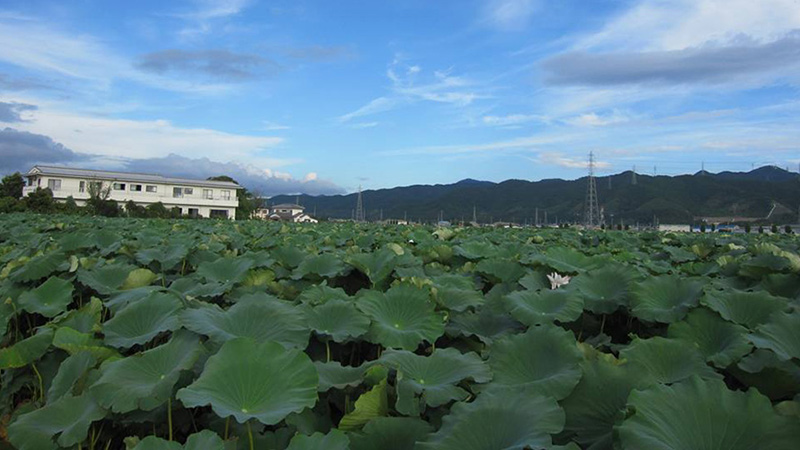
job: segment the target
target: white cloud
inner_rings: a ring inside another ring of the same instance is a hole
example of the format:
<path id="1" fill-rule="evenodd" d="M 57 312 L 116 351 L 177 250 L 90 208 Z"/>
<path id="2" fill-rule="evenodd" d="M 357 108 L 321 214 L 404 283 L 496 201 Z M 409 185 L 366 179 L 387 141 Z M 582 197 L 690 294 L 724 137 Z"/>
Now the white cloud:
<path id="1" fill-rule="evenodd" d="M 510 114 L 512 115 L 500 116 L 494 116 L 488 115 L 482 117 L 482 120 L 485 125 L 493 126 L 506 127 L 513 126 L 536 121 L 546 121 L 546 117 L 539 115 L 517 114 Z"/>
<path id="2" fill-rule="evenodd" d="M 599 115 L 593 112 L 577 116 L 566 120 L 567 123 L 577 126 L 588 126 L 592 127 L 614 125 L 624 123 L 630 121 L 630 117 L 619 112 L 615 111 L 610 114 L 604 115 Z"/>
<path id="3" fill-rule="evenodd" d="M 546 145 L 565 142 L 571 140 L 575 136 L 564 134 L 553 134 L 549 135 L 538 135 L 482 144 L 432 146 L 411 148 L 381 152 L 381 154 L 389 156 L 422 155 L 446 155 L 486 153 L 494 153 L 515 150 L 532 150 L 541 145 Z"/>
<path id="4" fill-rule="evenodd" d="M 266 120 L 262 121 L 263 126 L 263 130 L 268 131 L 274 131 L 287 130 L 291 128 L 290 126 L 284 125 L 270 121 Z"/>
<path id="5" fill-rule="evenodd" d="M 512 31 L 519 30 L 525 27 L 533 14 L 539 7 L 539 0 L 490 0 L 486 4 L 483 11 L 484 22 L 493 27 L 505 31 Z"/>
<path id="6" fill-rule="evenodd" d="M 238 14 L 253 2 L 250 0 L 194 0 L 195 6 L 191 11 L 174 14 L 173 16 L 186 20 L 189 24 L 178 31 L 178 36 L 185 40 L 193 40 L 209 33 L 213 30 L 212 24 L 216 21 L 222 20 Z"/>
<path id="7" fill-rule="evenodd" d="M 379 97 L 370 101 L 370 102 L 354 111 L 339 117 L 338 120 L 341 122 L 347 122 L 355 118 L 375 114 L 393 109 L 397 105 L 401 103 L 400 99 L 384 97 Z"/>
<path id="8" fill-rule="evenodd" d="M 538 157 L 532 160 L 540 164 L 553 165 L 565 168 L 574 169 L 588 169 L 588 154 L 586 160 L 581 160 L 566 156 L 562 153 L 558 152 L 540 152 Z M 611 167 L 610 162 L 595 160 L 594 164 L 596 169 L 606 169 Z"/>
<path id="9" fill-rule="evenodd" d="M 360 129 L 373 128 L 379 125 L 379 122 L 362 122 L 360 123 L 354 123 L 350 125 L 350 127 L 356 129 Z"/>
<path id="10" fill-rule="evenodd" d="M 307 173 L 303 180 L 304 182 L 313 181 L 318 179 L 318 174 L 314 172 Z"/>

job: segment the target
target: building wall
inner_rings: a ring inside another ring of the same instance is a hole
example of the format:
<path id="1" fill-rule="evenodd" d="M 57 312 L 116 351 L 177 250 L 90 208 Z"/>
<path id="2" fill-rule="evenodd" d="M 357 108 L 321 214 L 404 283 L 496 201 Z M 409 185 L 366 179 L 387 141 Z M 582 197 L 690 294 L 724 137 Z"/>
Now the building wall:
<path id="1" fill-rule="evenodd" d="M 122 205 L 132 199 L 137 205 L 146 206 L 159 202 L 163 203 L 166 208 L 179 207 L 182 214 L 189 214 L 189 209 L 197 209 L 200 216 L 209 218 L 212 210 L 227 211 L 228 217 L 234 220 L 236 208 L 238 204 L 236 189 L 212 188 L 189 184 L 169 184 L 132 182 L 123 180 L 103 181 L 103 187 L 116 183 L 124 184 L 124 190 L 112 188 L 109 199 L 114 200 Z M 84 206 L 89 197 L 88 190 L 88 184 L 99 180 L 85 180 L 78 178 L 61 177 L 42 175 L 36 175 L 29 178 L 34 184 L 23 189 L 23 196 L 27 195 L 38 187 L 45 188 L 50 187 L 50 180 L 60 180 L 60 188 L 52 189 L 54 198 L 61 201 L 72 195 L 78 205 Z M 173 188 L 182 188 L 182 197 L 176 197 L 174 194 Z M 184 188 L 192 188 L 192 194 L 183 193 Z M 134 185 L 141 186 L 141 191 L 132 190 Z M 147 187 L 155 187 L 155 192 L 148 192 Z M 205 198 L 206 194 L 205 190 L 210 190 L 210 198 Z M 224 191 L 228 192 L 229 198 L 223 197 Z M 84 182 L 82 190 L 80 182 Z"/>

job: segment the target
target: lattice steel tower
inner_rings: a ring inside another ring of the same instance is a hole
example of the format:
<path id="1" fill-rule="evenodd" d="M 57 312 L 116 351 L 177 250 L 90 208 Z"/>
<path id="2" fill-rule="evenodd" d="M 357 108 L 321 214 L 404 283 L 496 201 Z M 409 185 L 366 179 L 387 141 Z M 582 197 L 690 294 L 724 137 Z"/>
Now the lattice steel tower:
<path id="1" fill-rule="evenodd" d="M 355 222 L 365 222 L 365 217 L 363 205 L 362 194 L 362 190 L 361 185 L 359 185 L 356 210 L 355 213 Z"/>
<path id="2" fill-rule="evenodd" d="M 599 206 L 597 194 L 596 180 L 594 174 L 594 159 L 593 152 L 590 152 L 589 156 L 588 171 L 588 183 L 585 214 L 585 227 L 590 228 L 600 226 L 601 223 Z"/>

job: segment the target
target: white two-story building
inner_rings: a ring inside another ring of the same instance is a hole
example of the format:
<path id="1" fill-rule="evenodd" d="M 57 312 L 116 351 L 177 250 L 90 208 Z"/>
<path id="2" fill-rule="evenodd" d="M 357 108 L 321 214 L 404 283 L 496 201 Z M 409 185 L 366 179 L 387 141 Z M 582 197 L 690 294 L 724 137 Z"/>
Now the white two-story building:
<path id="1" fill-rule="evenodd" d="M 238 204 L 237 191 L 243 187 L 233 182 L 200 180 L 165 177 L 160 175 L 92 170 L 62 167 L 36 165 L 25 175 L 28 184 L 23 190 L 23 197 L 39 188 L 50 188 L 56 201 L 64 201 L 71 196 L 79 206 L 83 206 L 89 198 L 89 183 L 102 183 L 103 187 L 111 187 L 109 199 L 117 201 L 121 206 L 130 200 L 141 206 L 146 206 L 160 202 L 167 208 L 179 208 L 182 214 L 192 216 L 234 219 Z"/>

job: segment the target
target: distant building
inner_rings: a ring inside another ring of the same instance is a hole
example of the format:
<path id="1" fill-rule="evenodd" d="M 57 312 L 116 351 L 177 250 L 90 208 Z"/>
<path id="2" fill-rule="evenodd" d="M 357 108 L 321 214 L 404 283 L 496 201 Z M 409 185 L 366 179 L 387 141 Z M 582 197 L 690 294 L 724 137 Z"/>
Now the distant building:
<path id="1" fill-rule="evenodd" d="M 384 224 L 391 225 L 408 225 L 408 221 L 403 219 L 387 219 L 383 221 Z"/>
<path id="2" fill-rule="evenodd" d="M 227 218 L 234 220 L 238 204 L 237 191 L 243 187 L 233 182 L 200 180 L 169 177 L 153 174 L 146 174 L 37 165 L 24 175 L 28 184 L 23 190 L 23 196 L 27 196 L 38 188 L 48 188 L 52 191 L 54 199 L 63 202 L 69 197 L 73 198 L 78 206 L 83 206 L 89 198 L 90 185 L 106 188 L 111 187 L 108 199 L 116 201 L 123 206 L 126 202 L 131 201 L 141 206 L 146 206 L 160 202 L 168 209 L 173 208 L 180 209 L 181 214 L 198 217 Z"/>
<path id="3" fill-rule="evenodd" d="M 278 204 L 270 207 L 257 210 L 254 214 L 254 217 L 267 220 L 276 220 L 301 223 L 317 223 L 318 220 L 305 213 L 305 209 L 303 206 L 295 204 Z"/>
<path id="4" fill-rule="evenodd" d="M 658 231 L 665 232 L 691 232 L 692 230 L 691 225 L 671 224 L 658 224 Z"/>

